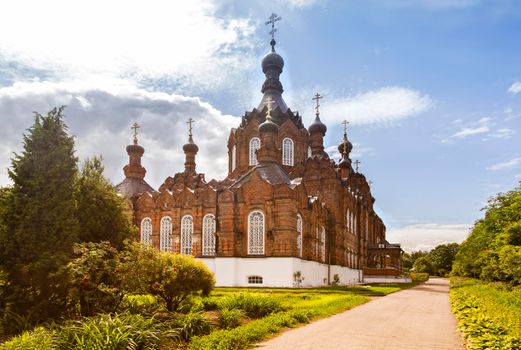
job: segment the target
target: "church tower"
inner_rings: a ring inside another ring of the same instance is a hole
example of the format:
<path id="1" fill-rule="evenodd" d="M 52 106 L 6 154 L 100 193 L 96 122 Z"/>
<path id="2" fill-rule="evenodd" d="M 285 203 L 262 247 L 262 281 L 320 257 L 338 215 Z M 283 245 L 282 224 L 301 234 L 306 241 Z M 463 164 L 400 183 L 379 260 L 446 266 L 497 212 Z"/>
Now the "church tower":
<path id="1" fill-rule="evenodd" d="M 144 179 L 147 170 L 141 165 L 141 160 L 145 150 L 142 146 L 138 144 L 138 129 L 141 127 L 136 123 L 134 123 L 131 128 L 133 131 L 133 144 L 128 145 L 126 148 L 127 153 L 129 157 L 129 163 L 123 167 L 125 178 L 123 181 L 116 186 L 116 191 L 126 198 L 130 199 L 134 202 L 140 195 L 146 192 L 153 193 L 154 190 Z"/>

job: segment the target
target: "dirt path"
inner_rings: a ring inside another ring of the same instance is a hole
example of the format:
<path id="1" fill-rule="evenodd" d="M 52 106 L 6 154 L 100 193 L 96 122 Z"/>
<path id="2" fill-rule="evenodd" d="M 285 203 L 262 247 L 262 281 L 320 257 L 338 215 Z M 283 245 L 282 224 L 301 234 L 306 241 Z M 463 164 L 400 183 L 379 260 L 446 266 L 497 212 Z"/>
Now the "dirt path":
<path id="1" fill-rule="evenodd" d="M 459 334 L 456 329 L 456 320 L 451 313 L 448 299 L 449 281 L 441 278 L 433 278 L 424 284 L 379 298 L 353 309 L 293 330 L 288 331 L 273 339 L 258 345 L 261 350 L 299 350 L 316 349 L 325 350 L 332 349 L 336 350 L 345 349 L 445 349 L 456 350 L 464 348 Z"/>

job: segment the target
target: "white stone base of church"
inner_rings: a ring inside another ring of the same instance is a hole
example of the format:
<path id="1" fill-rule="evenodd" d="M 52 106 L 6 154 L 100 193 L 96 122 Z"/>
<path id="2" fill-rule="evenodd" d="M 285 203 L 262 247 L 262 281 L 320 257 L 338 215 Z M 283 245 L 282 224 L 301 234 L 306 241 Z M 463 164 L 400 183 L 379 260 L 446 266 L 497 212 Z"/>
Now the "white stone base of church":
<path id="1" fill-rule="evenodd" d="M 253 287 L 257 286 L 272 287 L 295 287 L 294 273 L 300 271 L 303 278 L 301 285 L 303 287 L 326 286 L 328 282 L 328 265 L 312 261 L 303 260 L 298 258 L 287 257 L 250 258 L 228 257 L 218 257 L 214 258 L 200 258 L 215 275 L 216 279 L 216 286 L 230 286 L 243 287 L 248 286 Z M 360 283 L 362 279 L 362 271 L 346 267 L 336 265 L 329 266 L 330 282 L 332 282 L 335 274 L 338 274 L 341 285 Z M 258 282 L 262 279 L 262 283 Z"/>

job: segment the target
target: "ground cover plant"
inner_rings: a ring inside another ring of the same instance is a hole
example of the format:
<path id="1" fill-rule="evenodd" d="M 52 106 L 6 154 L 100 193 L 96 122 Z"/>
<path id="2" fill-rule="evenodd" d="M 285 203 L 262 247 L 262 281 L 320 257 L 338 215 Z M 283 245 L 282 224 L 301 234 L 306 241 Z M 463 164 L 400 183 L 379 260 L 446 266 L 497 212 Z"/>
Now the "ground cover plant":
<path id="1" fill-rule="evenodd" d="M 337 286 L 318 288 L 216 288 L 209 297 L 197 296 L 187 300 L 181 313 L 174 313 L 167 310 L 161 298 L 150 295 L 126 295 L 120 304 L 117 314 L 101 314 L 37 328 L 23 333 L 0 346 L 1 350 L 26 348 L 37 349 L 78 349 L 87 347 L 91 349 L 173 349 L 181 347 L 195 349 L 243 349 L 289 327 L 295 327 L 319 318 L 326 317 L 369 301 L 371 297 L 382 296 L 409 287 L 415 284 L 383 284 L 363 286 Z"/>
<path id="2" fill-rule="evenodd" d="M 521 287 L 512 287 L 504 283 L 490 283 L 474 279 L 452 277 L 451 282 L 450 298 L 452 309 L 459 321 L 459 327 L 464 335 L 469 349 L 521 349 Z"/>

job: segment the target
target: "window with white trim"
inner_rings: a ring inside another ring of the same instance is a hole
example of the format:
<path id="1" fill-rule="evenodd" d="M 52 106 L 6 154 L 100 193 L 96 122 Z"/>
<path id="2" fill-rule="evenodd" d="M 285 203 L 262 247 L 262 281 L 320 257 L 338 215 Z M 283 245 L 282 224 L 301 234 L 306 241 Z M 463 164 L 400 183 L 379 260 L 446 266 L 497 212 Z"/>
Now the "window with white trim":
<path id="1" fill-rule="evenodd" d="M 310 146 L 308 146 L 308 157 L 309 159 L 312 155 L 312 150 Z"/>
<path id="2" fill-rule="evenodd" d="M 294 165 L 294 143 L 292 139 L 290 138 L 284 138 L 282 144 L 282 163 L 283 165 L 292 166 Z"/>
<path id="3" fill-rule="evenodd" d="M 248 219 L 248 255 L 260 255 L 264 254 L 264 214 L 260 211 L 254 211 L 249 214 Z"/>
<path id="4" fill-rule="evenodd" d="M 257 165 L 258 163 L 256 151 L 260 148 L 260 140 L 258 137 L 254 137 L 250 140 L 249 145 L 249 165 L 252 166 Z"/>
<path id="5" fill-rule="evenodd" d="M 326 260 L 326 234 L 325 229 L 322 225 L 320 235 L 320 261 L 325 262 Z"/>
<path id="6" fill-rule="evenodd" d="M 144 218 L 141 223 L 141 243 L 149 245 L 152 243 L 152 222 L 150 218 Z"/>
<path id="7" fill-rule="evenodd" d="M 263 282 L 263 277 L 261 276 L 248 276 L 248 284 L 262 284 Z"/>
<path id="8" fill-rule="evenodd" d="M 297 250 L 299 257 L 302 257 L 303 249 L 303 223 L 302 216 L 299 214 L 297 214 Z"/>
<path id="9" fill-rule="evenodd" d="M 206 256 L 215 256 L 215 249 L 216 241 L 215 237 L 216 225 L 215 216 L 212 214 L 206 214 L 203 219 L 203 231 L 202 250 L 202 254 Z"/>
<path id="10" fill-rule="evenodd" d="M 172 221 L 171 217 L 167 216 L 165 216 L 161 219 L 160 226 L 160 250 L 163 251 L 171 251 L 172 249 Z"/>
<path id="11" fill-rule="evenodd" d="M 235 170 L 236 166 L 236 147 L 235 143 L 232 147 L 231 158 L 231 167 L 232 171 Z"/>
<path id="12" fill-rule="evenodd" d="M 193 226 L 193 220 L 192 216 L 188 215 L 187 215 L 182 218 L 181 223 L 181 254 L 192 254 L 192 246 Z"/>

